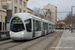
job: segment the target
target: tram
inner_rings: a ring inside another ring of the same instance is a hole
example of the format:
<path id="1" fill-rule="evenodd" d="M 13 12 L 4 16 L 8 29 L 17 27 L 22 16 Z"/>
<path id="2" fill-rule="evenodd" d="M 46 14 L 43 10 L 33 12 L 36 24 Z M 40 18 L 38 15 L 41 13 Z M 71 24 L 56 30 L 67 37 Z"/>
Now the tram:
<path id="1" fill-rule="evenodd" d="M 55 31 L 55 24 L 47 20 L 41 18 L 28 13 L 18 13 L 14 14 L 11 18 L 9 24 L 10 22 L 10 38 L 14 40 L 27 40 L 35 38 L 41 36 L 48 34 Z"/>

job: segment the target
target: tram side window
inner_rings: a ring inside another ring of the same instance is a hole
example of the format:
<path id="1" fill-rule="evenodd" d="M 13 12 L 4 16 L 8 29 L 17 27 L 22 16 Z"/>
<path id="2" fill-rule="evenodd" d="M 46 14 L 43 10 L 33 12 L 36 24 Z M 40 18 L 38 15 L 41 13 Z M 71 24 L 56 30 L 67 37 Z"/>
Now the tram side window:
<path id="1" fill-rule="evenodd" d="M 36 22 L 37 21 L 33 20 L 33 31 L 36 31 L 35 26 L 36 28 Z"/>
<path id="2" fill-rule="evenodd" d="M 48 25 L 49 24 L 45 23 L 45 30 L 48 30 Z"/>
<path id="3" fill-rule="evenodd" d="M 46 23 L 44 23 L 44 30 L 46 30 Z"/>
<path id="4" fill-rule="evenodd" d="M 53 28 L 54 30 L 54 26 L 53 24 Z"/>
<path id="5" fill-rule="evenodd" d="M 46 30 L 48 30 L 48 24 L 46 22 Z"/>
<path id="6" fill-rule="evenodd" d="M 52 28 L 53 30 L 53 26 L 52 24 Z"/>
<path id="7" fill-rule="evenodd" d="M 51 25 L 52 27 L 53 30 L 53 25 Z"/>
<path id="8" fill-rule="evenodd" d="M 27 19 L 29 20 L 25 20 L 26 30 L 29 32 L 31 32 L 31 19 Z"/>
<path id="9" fill-rule="evenodd" d="M 45 23 L 43 23 L 43 30 L 45 30 Z"/>
<path id="10" fill-rule="evenodd" d="M 54 24 L 54 28 L 55 30 L 55 26 Z"/>
<path id="11" fill-rule="evenodd" d="M 49 29 L 51 29 L 51 25 L 49 25 Z"/>
<path id="12" fill-rule="evenodd" d="M 41 31 L 41 22 L 40 21 L 36 21 L 36 31 Z"/>

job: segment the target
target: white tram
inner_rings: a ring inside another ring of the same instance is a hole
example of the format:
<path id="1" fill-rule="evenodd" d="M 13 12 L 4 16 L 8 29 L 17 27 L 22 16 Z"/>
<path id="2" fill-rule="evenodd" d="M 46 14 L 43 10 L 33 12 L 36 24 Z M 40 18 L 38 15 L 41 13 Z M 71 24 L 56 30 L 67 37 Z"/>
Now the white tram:
<path id="1" fill-rule="evenodd" d="M 44 35 L 48 34 L 55 31 L 54 28 L 55 30 L 54 26 L 55 28 L 55 24 L 51 22 L 44 19 L 38 17 L 30 14 L 28 13 L 18 13 L 13 16 L 12 17 L 10 21 L 10 38 L 12 38 L 14 40 L 24 40 L 31 39 Z"/>

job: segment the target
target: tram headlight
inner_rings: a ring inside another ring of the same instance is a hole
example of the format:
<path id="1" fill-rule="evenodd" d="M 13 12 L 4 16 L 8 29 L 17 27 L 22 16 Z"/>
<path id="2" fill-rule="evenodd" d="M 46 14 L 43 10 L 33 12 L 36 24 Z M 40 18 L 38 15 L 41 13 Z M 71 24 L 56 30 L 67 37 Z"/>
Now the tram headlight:
<path id="1" fill-rule="evenodd" d="M 11 33 L 12 32 L 8 33 L 11 34 Z"/>
<path id="2" fill-rule="evenodd" d="M 24 34 L 24 32 L 20 33 L 23 34 Z"/>

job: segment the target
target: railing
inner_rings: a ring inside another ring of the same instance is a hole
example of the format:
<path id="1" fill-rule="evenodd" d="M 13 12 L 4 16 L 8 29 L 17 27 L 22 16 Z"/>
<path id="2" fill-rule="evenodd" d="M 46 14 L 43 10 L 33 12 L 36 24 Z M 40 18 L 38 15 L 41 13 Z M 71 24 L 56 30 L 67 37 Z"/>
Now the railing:
<path id="1" fill-rule="evenodd" d="M 3 39 L 5 39 L 10 38 L 9 31 L 0 31 L 0 40 Z"/>

